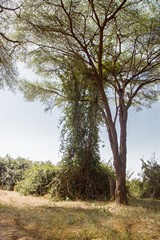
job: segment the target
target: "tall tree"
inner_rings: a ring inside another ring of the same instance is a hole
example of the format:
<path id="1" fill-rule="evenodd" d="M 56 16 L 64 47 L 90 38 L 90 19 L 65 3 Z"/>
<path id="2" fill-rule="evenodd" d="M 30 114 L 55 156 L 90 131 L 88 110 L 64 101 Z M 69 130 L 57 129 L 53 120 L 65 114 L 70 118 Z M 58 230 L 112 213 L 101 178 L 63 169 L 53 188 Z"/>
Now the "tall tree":
<path id="1" fill-rule="evenodd" d="M 99 199 L 108 197 L 109 193 L 109 183 L 108 179 L 110 172 L 108 168 L 100 163 L 99 148 L 99 125 L 102 120 L 102 115 L 99 108 L 98 93 L 94 85 L 88 82 L 93 80 L 89 69 L 87 69 L 85 65 L 79 64 L 79 62 L 71 62 L 66 60 L 65 66 L 63 66 L 63 71 L 58 71 L 57 75 L 62 80 L 58 91 L 53 82 L 46 81 L 33 83 L 25 82 L 21 86 L 27 100 L 33 100 L 37 99 L 46 105 L 46 110 L 52 109 L 55 104 L 60 105 L 63 112 L 63 116 L 61 119 L 61 150 L 62 154 L 61 169 L 58 179 L 58 184 L 56 192 L 59 196 L 64 198 L 68 197 L 74 199 Z"/>
<path id="2" fill-rule="evenodd" d="M 107 188 L 108 181 L 107 175 L 102 177 L 105 178 L 101 183 L 101 185 L 104 185 L 103 182 L 106 182 L 105 187 L 106 189 L 104 191 L 104 187 L 105 186 L 100 187 L 100 183 L 97 178 L 98 172 L 102 172 L 100 169 L 99 144 L 99 122 L 100 118 L 99 114 L 98 103 L 97 89 L 94 88 L 86 84 L 86 77 L 88 77 L 88 82 L 90 78 L 90 73 L 84 68 L 85 66 L 80 65 L 74 63 L 70 64 L 68 72 L 66 68 L 66 71 L 60 77 L 62 81 L 63 92 L 67 98 L 63 111 L 62 132 L 62 142 L 61 149 L 63 153 L 63 162 L 65 170 L 66 176 L 67 188 L 69 193 L 73 195 L 69 196 L 73 198 L 92 199 L 98 197 L 98 195 L 105 195 L 108 189 Z M 98 178 L 102 180 L 101 176 Z"/>
<path id="3" fill-rule="evenodd" d="M 157 99 L 160 76 L 160 64 L 159 25 L 160 20 L 158 15 L 159 9 L 154 13 L 155 1 L 151 1 L 139 0 L 135 1 L 129 0 L 112 0 L 104 2 L 103 0 L 90 0 L 86 1 L 74 0 L 67 1 L 63 0 L 55 0 L 54 2 L 49 0 L 35 0 L 34 3 L 29 0 L 23 1 L 23 9 L 20 20 L 19 29 L 21 29 L 20 37 L 30 46 L 29 51 L 29 60 L 39 71 L 48 74 L 52 74 L 59 69 L 63 70 L 63 66 L 68 58 L 71 61 L 79 61 L 80 64 L 84 64 L 89 70 L 92 76 L 92 81 L 87 84 L 96 85 L 100 101 L 100 107 L 107 129 L 114 160 L 114 165 L 116 173 L 116 201 L 120 204 L 127 204 L 126 188 L 125 184 L 127 155 L 127 127 L 128 111 L 131 106 L 139 106 L 148 105 Z"/>

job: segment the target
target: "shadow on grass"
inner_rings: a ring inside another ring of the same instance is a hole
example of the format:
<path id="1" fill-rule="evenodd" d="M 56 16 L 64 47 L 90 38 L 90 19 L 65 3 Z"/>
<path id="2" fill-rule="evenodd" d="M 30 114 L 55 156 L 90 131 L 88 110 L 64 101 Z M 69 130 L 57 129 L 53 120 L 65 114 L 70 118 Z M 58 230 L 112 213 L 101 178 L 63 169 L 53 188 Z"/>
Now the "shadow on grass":
<path id="1" fill-rule="evenodd" d="M 143 207 L 143 208 L 155 211 L 160 211 L 160 200 L 152 199 L 140 199 L 132 198 L 129 200 L 129 204 L 134 207 L 134 206 L 137 207 L 137 206 L 139 207 Z"/>
<path id="2" fill-rule="evenodd" d="M 113 233 L 117 235 L 119 233 L 115 233 L 112 229 L 108 227 L 108 230 L 102 226 L 111 218 L 111 214 L 108 210 L 100 208 L 90 209 L 83 208 L 77 207 L 59 207 L 55 206 L 51 207 L 47 206 L 33 207 L 21 208 L 6 206 L 1 205 L 0 210 L 0 215 L 4 216 L 4 223 L 6 219 L 10 219 L 10 222 L 14 217 L 14 223 L 12 229 L 7 227 L 7 222 L 5 228 L 3 223 L 3 229 L 7 229 L 8 233 L 11 236 L 15 231 L 18 226 L 20 236 L 25 232 L 27 236 L 32 238 L 35 240 L 90 240 L 95 239 L 99 236 L 99 239 L 109 239 L 102 237 L 109 234 L 112 235 Z M 6 240 L 10 240 L 7 237 Z"/>
<path id="3" fill-rule="evenodd" d="M 91 203 L 91 204 L 84 205 L 84 207 L 75 206 L 73 201 L 73 206 L 71 205 L 58 206 L 54 205 L 36 206 L 27 206 L 22 208 L 4 205 L 0 205 L 0 223 L 3 227 L 3 236 L 5 236 L 5 230 L 9 234 L 10 238 L 5 238 L 2 240 L 21 239 L 26 240 L 30 239 L 39 240 L 93 240 L 135 240 L 139 239 L 143 240 L 158 239 L 159 233 L 158 216 L 154 211 L 160 210 L 160 201 L 139 199 L 130 199 L 131 208 L 117 208 L 116 205 L 112 205 L 116 208 L 112 213 L 108 209 L 108 205 L 97 205 L 97 207 Z M 11 238 L 16 231 L 18 231 L 19 236 L 26 236 L 29 238 L 17 238 Z M 152 212 L 139 209 L 134 211 L 137 206 L 153 210 Z M 146 231 L 146 220 L 148 223 L 148 228 Z M 148 221 L 154 218 L 154 223 Z M 137 215 L 139 219 L 137 225 Z M 154 227 L 153 233 L 151 232 L 153 227 Z M 142 227 L 139 229 L 139 224 Z"/>
<path id="4" fill-rule="evenodd" d="M 33 238 L 31 238 L 29 233 L 23 228 L 19 225 L 17 224 L 16 219 L 18 219 L 19 215 L 20 215 L 19 211 L 15 208 L 6 206 L 0 205 L 0 240 L 33 240 Z M 34 239 L 37 240 L 39 239 Z"/>

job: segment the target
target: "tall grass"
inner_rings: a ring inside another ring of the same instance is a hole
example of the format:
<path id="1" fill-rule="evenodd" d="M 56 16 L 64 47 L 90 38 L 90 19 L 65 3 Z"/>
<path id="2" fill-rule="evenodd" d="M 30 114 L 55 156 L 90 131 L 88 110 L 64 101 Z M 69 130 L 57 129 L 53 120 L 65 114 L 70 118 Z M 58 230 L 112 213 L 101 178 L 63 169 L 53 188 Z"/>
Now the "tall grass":
<path id="1" fill-rule="evenodd" d="M 160 210 L 160 202 L 138 201 L 132 201 L 130 206 L 118 206 L 114 203 L 86 202 L 77 203 L 73 202 L 53 203 L 49 205 L 32 207 L 33 206 L 21 207 L 9 206 L 1 204 L 0 207 L 0 215 L 8 219 L 14 219 L 15 224 L 29 236 L 36 240 L 109 240 L 160 240 Z"/>

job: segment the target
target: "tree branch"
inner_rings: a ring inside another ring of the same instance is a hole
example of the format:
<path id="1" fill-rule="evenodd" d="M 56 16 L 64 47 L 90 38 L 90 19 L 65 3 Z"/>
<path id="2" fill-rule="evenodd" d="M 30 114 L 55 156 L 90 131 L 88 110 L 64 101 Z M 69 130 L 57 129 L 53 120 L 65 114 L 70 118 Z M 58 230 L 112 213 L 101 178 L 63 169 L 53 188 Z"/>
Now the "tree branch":
<path id="1" fill-rule="evenodd" d="M 160 81 L 160 77 L 155 79 L 154 80 L 146 81 L 140 84 L 134 92 L 129 98 L 128 104 L 127 105 L 127 109 L 131 106 L 133 98 L 137 95 L 140 90 L 146 85 L 157 82 L 158 81 Z"/>
<path id="2" fill-rule="evenodd" d="M 9 42 L 16 43 L 20 44 L 22 42 L 8 38 L 6 35 L 1 32 L 0 33 L 0 34 L 3 38 Z"/>
<path id="3" fill-rule="evenodd" d="M 123 0 L 122 2 L 116 10 L 112 13 L 110 17 L 106 17 L 106 18 L 103 24 L 103 28 L 105 28 L 107 22 L 108 22 L 113 19 L 116 15 L 122 8 L 127 1 L 128 0 Z"/>
<path id="4" fill-rule="evenodd" d="M 19 10 L 22 5 L 19 6 L 15 8 L 3 7 L 5 6 L 0 5 L 0 12 L 3 12 L 3 10 L 12 11 L 16 11 L 18 8 Z"/>

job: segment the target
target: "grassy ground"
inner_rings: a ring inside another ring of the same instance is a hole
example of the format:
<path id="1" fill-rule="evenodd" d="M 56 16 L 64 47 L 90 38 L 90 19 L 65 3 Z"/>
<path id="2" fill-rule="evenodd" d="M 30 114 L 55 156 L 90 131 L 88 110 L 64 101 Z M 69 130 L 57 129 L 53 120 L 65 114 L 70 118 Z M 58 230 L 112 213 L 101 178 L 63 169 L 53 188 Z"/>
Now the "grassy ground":
<path id="1" fill-rule="evenodd" d="M 130 206 L 118 206 L 114 203 L 98 202 L 53 202 L 43 198 L 25 197 L 17 193 L 11 192 L 0 191 L 0 225 L 3 225 L 3 232 L 4 240 L 15 239 L 11 236 L 14 229 L 17 233 L 17 239 L 52 240 L 129 240 L 160 240 L 160 201 L 151 201 L 133 200 L 130 202 Z M 5 238 L 5 232 L 9 230 L 8 226 L 12 226 L 12 231 L 9 236 Z M 0 230 L 2 233 L 2 227 Z"/>

